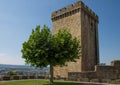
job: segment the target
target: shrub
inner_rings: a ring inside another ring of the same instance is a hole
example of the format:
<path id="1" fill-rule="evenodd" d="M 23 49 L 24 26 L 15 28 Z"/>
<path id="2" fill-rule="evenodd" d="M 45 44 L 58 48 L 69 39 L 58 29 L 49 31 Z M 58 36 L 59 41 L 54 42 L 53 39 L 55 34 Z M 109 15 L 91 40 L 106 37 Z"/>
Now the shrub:
<path id="1" fill-rule="evenodd" d="M 12 79 L 8 76 L 5 76 L 1 79 L 5 80 L 9 80 Z"/>

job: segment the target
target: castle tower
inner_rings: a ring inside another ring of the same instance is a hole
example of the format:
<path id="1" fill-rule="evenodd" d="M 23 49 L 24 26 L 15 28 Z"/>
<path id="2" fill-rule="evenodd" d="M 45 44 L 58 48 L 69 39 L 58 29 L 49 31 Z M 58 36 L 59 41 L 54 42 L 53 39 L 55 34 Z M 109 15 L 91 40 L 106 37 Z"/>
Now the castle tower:
<path id="1" fill-rule="evenodd" d="M 78 62 L 67 62 L 67 66 L 61 67 L 54 67 L 54 77 L 68 78 L 68 72 L 77 72 L 90 71 L 94 71 L 94 67 L 99 63 L 99 55 L 98 38 L 98 16 L 90 9 L 81 1 L 80 1 L 68 6 L 52 13 L 52 16 L 51 16 L 53 24 L 53 34 L 58 33 L 56 32 L 60 29 L 66 29 L 71 32 L 71 34 L 79 39 L 80 39 L 80 44 L 82 48 L 82 53 L 80 57 L 77 61 Z"/>

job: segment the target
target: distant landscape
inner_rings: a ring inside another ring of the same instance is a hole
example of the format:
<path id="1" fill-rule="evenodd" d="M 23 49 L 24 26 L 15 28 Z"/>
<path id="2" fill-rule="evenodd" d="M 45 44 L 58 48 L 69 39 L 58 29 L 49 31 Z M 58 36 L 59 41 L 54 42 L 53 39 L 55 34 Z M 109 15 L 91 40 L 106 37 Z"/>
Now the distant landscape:
<path id="1" fill-rule="evenodd" d="M 9 74 L 10 72 L 15 74 L 12 75 L 17 76 L 47 76 L 49 73 L 49 67 L 39 68 L 33 67 L 26 65 L 12 65 L 4 64 L 0 64 L 0 76 L 9 76 L 13 74 Z"/>

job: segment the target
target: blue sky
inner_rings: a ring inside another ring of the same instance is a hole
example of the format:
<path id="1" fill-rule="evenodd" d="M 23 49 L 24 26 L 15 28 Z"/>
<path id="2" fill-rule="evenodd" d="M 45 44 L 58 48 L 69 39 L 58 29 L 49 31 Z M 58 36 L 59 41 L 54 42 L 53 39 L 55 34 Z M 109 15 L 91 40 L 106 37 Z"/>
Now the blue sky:
<path id="1" fill-rule="evenodd" d="M 22 65 L 24 64 L 24 60 L 21 57 L 21 53 L 22 43 L 27 40 L 32 30 L 33 29 L 37 26 L 35 25 L 41 25 L 41 27 L 45 24 L 50 28 L 52 29 L 51 13 L 54 11 L 55 11 L 66 6 L 67 5 L 72 4 L 79 0 L 0 0 L 0 64 L 18 64 Z M 99 41 L 100 59 L 101 63 L 105 63 L 109 64 L 111 60 L 113 60 L 120 59 L 120 0 L 83 0 L 83 2 L 89 6 L 99 17 Z"/>

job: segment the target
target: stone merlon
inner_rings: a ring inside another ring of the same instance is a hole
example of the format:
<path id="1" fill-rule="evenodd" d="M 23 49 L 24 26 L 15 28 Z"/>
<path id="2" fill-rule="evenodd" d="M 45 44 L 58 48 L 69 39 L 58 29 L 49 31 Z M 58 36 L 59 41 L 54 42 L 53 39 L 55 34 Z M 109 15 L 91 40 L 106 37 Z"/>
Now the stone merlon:
<path id="1" fill-rule="evenodd" d="M 89 8 L 87 8 L 89 7 L 82 2 L 83 1 L 79 1 L 73 4 L 69 5 L 68 6 L 58 10 L 52 13 L 51 17 L 52 21 L 53 21 L 66 17 L 78 12 L 81 10 L 82 10 L 88 13 L 89 15 L 90 16 L 96 20 L 98 23 L 98 16 Z"/>

